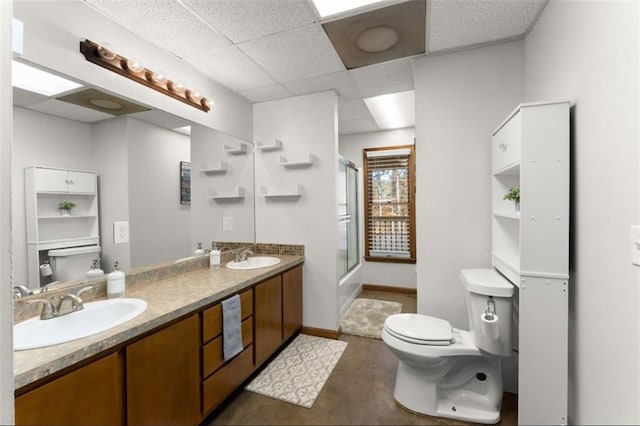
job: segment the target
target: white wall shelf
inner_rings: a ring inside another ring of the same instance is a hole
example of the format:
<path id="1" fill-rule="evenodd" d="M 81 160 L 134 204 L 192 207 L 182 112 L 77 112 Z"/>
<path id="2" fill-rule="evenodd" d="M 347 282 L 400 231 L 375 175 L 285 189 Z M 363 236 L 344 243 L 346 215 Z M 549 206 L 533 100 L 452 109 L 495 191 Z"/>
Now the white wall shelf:
<path id="1" fill-rule="evenodd" d="M 228 168 L 228 162 L 221 161 L 213 165 L 207 164 L 200 164 L 198 167 L 198 171 L 207 174 L 223 174 L 227 172 Z"/>
<path id="2" fill-rule="evenodd" d="M 273 143 L 269 144 L 265 144 L 259 141 L 256 141 L 255 149 L 257 150 L 266 151 L 271 151 L 280 150 L 282 147 L 282 141 L 278 139 L 274 139 Z"/>
<path id="3" fill-rule="evenodd" d="M 518 211 L 512 211 L 514 212 L 506 211 L 494 211 L 493 215 L 498 218 L 503 218 L 507 219 L 520 220 L 520 212 Z"/>
<path id="4" fill-rule="evenodd" d="M 237 146 L 223 145 L 223 152 L 227 154 L 234 155 L 243 155 L 247 154 L 248 150 L 248 145 L 244 143 L 241 143 Z"/>
<path id="5" fill-rule="evenodd" d="M 280 156 L 280 160 L 279 164 L 286 168 L 304 168 L 311 167 L 315 162 L 315 156 L 309 152 L 306 157 L 300 160 L 296 161 L 290 161 L 284 156 Z"/>
<path id="6" fill-rule="evenodd" d="M 72 214 L 70 215 L 52 215 L 38 216 L 38 220 L 67 220 L 82 219 L 95 218 L 98 216 L 95 214 Z"/>
<path id="7" fill-rule="evenodd" d="M 216 200 L 234 200 L 243 199 L 245 196 L 245 188 L 241 186 L 237 187 L 235 192 L 231 193 L 219 193 L 214 189 L 211 188 L 207 190 L 206 198 Z"/>
<path id="8" fill-rule="evenodd" d="M 303 185 L 298 183 L 293 190 L 288 191 L 270 192 L 266 186 L 260 186 L 260 196 L 267 198 L 281 199 L 285 199 L 289 198 L 292 199 L 301 197 L 303 192 Z"/>

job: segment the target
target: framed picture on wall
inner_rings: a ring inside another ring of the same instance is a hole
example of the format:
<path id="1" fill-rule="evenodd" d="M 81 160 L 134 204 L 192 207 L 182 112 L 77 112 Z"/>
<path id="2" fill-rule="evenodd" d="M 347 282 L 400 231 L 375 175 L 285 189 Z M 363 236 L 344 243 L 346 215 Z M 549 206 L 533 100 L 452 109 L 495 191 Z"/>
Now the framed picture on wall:
<path id="1" fill-rule="evenodd" d="M 190 185 L 191 179 L 190 173 L 191 174 L 190 162 L 180 161 L 180 203 L 189 205 L 191 202 L 191 189 Z"/>

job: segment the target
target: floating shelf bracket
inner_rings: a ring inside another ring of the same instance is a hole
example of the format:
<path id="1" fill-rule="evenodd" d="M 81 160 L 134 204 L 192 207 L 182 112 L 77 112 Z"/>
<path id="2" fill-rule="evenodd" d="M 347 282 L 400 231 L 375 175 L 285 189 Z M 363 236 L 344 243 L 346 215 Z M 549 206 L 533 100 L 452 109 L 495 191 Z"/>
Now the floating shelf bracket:
<path id="1" fill-rule="evenodd" d="M 198 171 L 206 174 L 221 174 L 225 173 L 228 169 L 228 163 L 224 162 L 225 161 L 221 161 L 214 165 L 203 164 L 199 164 Z"/>
<path id="2" fill-rule="evenodd" d="M 247 153 L 248 151 L 248 145 L 244 143 L 241 143 L 236 147 L 228 145 L 223 145 L 223 152 L 232 155 L 243 155 Z"/>
<path id="3" fill-rule="evenodd" d="M 280 150 L 282 147 L 282 141 L 278 139 L 274 139 L 273 143 L 271 144 L 265 144 L 259 141 L 256 141 L 255 149 L 257 150 L 266 151 L 271 151 Z"/>
<path id="4" fill-rule="evenodd" d="M 309 152 L 306 157 L 301 160 L 297 161 L 290 161 L 284 156 L 280 156 L 280 160 L 279 164 L 286 168 L 302 168 L 311 167 L 315 162 L 315 156 Z"/>
<path id="5" fill-rule="evenodd" d="M 297 184 L 295 188 L 291 191 L 285 192 L 279 192 L 273 193 L 268 190 L 266 186 L 260 186 L 260 195 L 266 198 L 298 198 L 302 196 L 303 190 L 303 184 Z"/>
<path id="6" fill-rule="evenodd" d="M 220 200 L 224 200 L 243 199 L 245 196 L 245 188 L 241 186 L 236 188 L 236 193 L 224 194 L 219 194 L 215 189 L 211 188 L 207 190 L 206 198 L 209 199 Z"/>

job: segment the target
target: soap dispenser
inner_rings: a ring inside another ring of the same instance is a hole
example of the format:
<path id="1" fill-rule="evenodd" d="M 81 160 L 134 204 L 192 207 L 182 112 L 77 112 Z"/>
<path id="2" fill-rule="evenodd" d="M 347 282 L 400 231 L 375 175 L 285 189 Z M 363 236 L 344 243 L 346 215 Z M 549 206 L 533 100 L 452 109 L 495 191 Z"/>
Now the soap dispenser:
<path id="1" fill-rule="evenodd" d="M 197 245 L 194 255 L 195 253 L 195 256 L 203 256 L 205 253 L 204 249 L 202 247 L 202 243 L 198 242 Z"/>
<path id="2" fill-rule="evenodd" d="M 125 293 L 125 274 L 119 270 L 118 261 L 113 261 L 113 271 L 107 275 L 107 294 L 108 298 L 113 298 L 124 297 Z"/>
<path id="3" fill-rule="evenodd" d="M 210 253 L 210 267 L 213 268 L 219 268 L 220 266 L 221 257 L 221 253 L 219 249 L 217 247 L 215 242 L 212 242 L 212 247 Z"/>
<path id="4" fill-rule="evenodd" d="M 90 269 L 86 274 L 87 278 L 90 280 L 94 280 L 100 278 L 104 276 L 104 272 L 100 267 L 100 260 L 98 259 L 93 259 L 91 262 Z"/>

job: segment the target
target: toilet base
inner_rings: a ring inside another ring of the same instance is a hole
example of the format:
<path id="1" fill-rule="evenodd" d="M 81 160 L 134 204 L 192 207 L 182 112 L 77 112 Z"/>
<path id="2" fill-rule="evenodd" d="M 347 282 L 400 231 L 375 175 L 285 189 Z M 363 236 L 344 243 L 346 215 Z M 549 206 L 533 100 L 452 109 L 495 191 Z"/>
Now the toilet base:
<path id="1" fill-rule="evenodd" d="M 395 402 L 409 411 L 420 414 L 486 424 L 494 424 L 500 421 L 500 412 L 502 396 L 502 385 L 500 375 L 499 360 L 490 360 L 483 357 L 463 357 L 465 360 L 458 360 L 448 373 L 438 380 L 425 375 L 423 370 L 415 368 L 401 361 L 399 362 L 394 393 Z M 481 381 L 477 379 L 477 372 L 485 373 L 485 379 Z"/>

